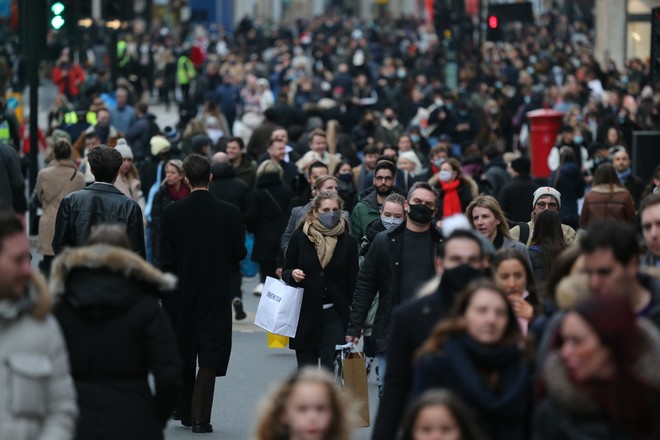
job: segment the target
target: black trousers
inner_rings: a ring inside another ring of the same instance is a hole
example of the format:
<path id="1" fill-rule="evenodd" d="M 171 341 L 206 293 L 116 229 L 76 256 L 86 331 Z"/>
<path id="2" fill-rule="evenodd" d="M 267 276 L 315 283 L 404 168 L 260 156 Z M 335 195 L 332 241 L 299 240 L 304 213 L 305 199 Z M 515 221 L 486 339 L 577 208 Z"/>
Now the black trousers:
<path id="1" fill-rule="evenodd" d="M 277 268 L 277 263 L 274 259 L 273 261 L 258 261 L 259 265 L 260 279 L 260 283 L 264 283 L 267 276 L 269 276 L 277 279 L 278 278 L 275 272 Z"/>
<path id="2" fill-rule="evenodd" d="M 186 369 L 183 374 L 183 383 L 180 392 L 177 404 L 177 413 L 183 419 L 189 419 L 194 422 L 206 423 L 210 423 L 210 419 L 213 401 L 216 376 L 215 370 L 207 368 L 200 368 L 195 376 L 195 370 Z"/>
<path id="3" fill-rule="evenodd" d="M 335 308 L 333 307 L 322 311 L 322 335 L 321 346 L 319 350 L 295 350 L 298 368 L 302 368 L 305 366 L 313 366 L 317 367 L 319 364 L 319 358 L 322 367 L 334 372 L 335 349 L 335 345 L 340 345 L 345 343 L 345 335 L 346 329 L 344 323 Z"/>
<path id="4" fill-rule="evenodd" d="M 231 272 L 229 281 L 230 283 L 230 291 L 232 299 L 237 298 L 242 299 L 242 292 L 241 288 L 242 282 L 242 275 L 239 269 Z"/>

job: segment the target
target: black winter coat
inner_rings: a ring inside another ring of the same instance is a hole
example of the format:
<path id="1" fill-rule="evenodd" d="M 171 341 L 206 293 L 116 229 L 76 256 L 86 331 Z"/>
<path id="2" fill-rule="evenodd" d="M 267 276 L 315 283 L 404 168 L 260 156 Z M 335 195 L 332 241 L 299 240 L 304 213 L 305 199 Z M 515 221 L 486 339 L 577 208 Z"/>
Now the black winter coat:
<path id="1" fill-rule="evenodd" d="M 135 201 L 127 197 L 113 185 L 97 182 L 83 189 L 72 193 L 63 198 L 57 213 L 54 238 L 52 243 L 55 254 L 61 253 L 64 247 L 78 247 L 84 245 L 90 234 L 93 226 L 106 223 L 125 225 L 133 250 L 141 256 L 145 257 L 145 248 L 143 218 L 141 209 Z"/>
<path id="2" fill-rule="evenodd" d="M 584 196 L 585 184 L 581 171 L 576 163 L 565 163 L 557 170 L 552 175 L 549 182 L 550 185 L 560 192 L 561 196 L 561 204 L 559 208 L 559 213 L 562 223 L 566 224 L 576 229 L 578 228 L 578 200 Z"/>
<path id="3" fill-rule="evenodd" d="M 401 419 L 406 407 L 411 389 L 413 361 L 417 351 L 429 335 L 437 322 L 449 315 L 454 301 L 454 293 L 440 284 L 435 293 L 408 302 L 394 309 L 391 319 L 391 334 L 387 351 L 387 366 L 385 380 L 384 394 L 381 399 L 372 434 L 372 440 L 393 440 L 397 438 L 397 432 Z"/>
<path id="4" fill-rule="evenodd" d="M 166 185 L 160 187 L 158 192 L 155 194 L 152 206 L 151 215 L 151 220 L 150 225 L 151 229 L 150 244 L 152 248 L 151 254 L 152 258 L 152 264 L 157 267 L 160 267 L 161 229 L 161 220 L 163 209 L 173 203 L 174 201 L 169 194 Z"/>
<path id="5" fill-rule="evenodd" d="M 321 347 L 323 295 L 328 296 L 346 326 L 349 318 L 349 311 L 358 274 L 358 256 L 356 239 L 346 231 L 338 237 L 337 243 L 332 258 L 326 267 L 322 268 L 314 245 L 300 228 L 293 233 L 289 244 L 283 268 L 282 278 L 288 285 L 305 288 L 296 337 L 290 340 L 290 348 L 302 350 L 317 350 Z M 300 283 L 296 283 L 291 274 L 294 269 L 301 269 L 305 274 L 305 279 Z"/>
<path id="6" fill-rule="evenodd" d="M 246 182 L 236 176 L 236 172 L 233 166 L 228 163 L 216 163 L 211 166 L 211 172 L 213 175 L 213 179 L 210 183 L 208 191 L 220 200 L 230 203 L 239 208 L 243 213 L 246 209 L 247 205 L 247 197 L 250 189 Z"/>
<path id="7" fill-rule="evenodd" d="M 175 401 L 181 372 L 181 363 L 170 321 L 159 303 L 159 288 L 172 288 L 176 280 L 155 270 L 140 258 L 127 250 L 101 245 L 66 250 L 54 263 L 51 278 L 61 299 L 54 310 L 67 342 L 72 376 L 75 382 L 80 413 L 76 439 L 127 440 L 163 439 L 162 431 Z M 148 373 L 152 373 L 155 380 L 155 394 L 151 392 L 148 381 Z"/>
<path id="8" fill-rule="evenodd" d="M 466 181 L 462 181 L 457 189 L 461 206 L 462 212 L 466 212 L 465 211 L 467 207 L 473 199 L 471 186 Z M 441 183 L 439 181 L 436 186 L 436 190 L 438 191 L 438 211 L 436 215 L 437 219 L 443 219 L 443 210 L 445 193 L 442 189 Z"/>
<path id="9" fill-rule="evenodd" d="M 252 261 L 276 261 L 280 248 L 281 238 L 288 221 L 287 209 L 294 194 L 288 186 L 284 185 L 280 177 L 276 174 L 264 174 L 257 178 L 256 188 L 249 193 L 247 208 L 245 212 L 245 221 L 248 231 L 254 233 L 255 240 L 252 255 Z"/>
<path id="10" fill-rule="evenodd" d="M 503 210 L 507 218 L 512 222 L 512 227 L 521 222 L 529 222 L 531 219 L 531 213 L 533 209 L 533 193 L 541 186 L 528 175 L 520 175 L 513 178 L 509 183 L 505 184 L 500 193 L 498 199 Z"/>
<path id="11" fill-rule="evenodd" d="M 232 205 L 218 200 L 207 191 L 198 190 L 192 192 L 187 198 L 164 208 L 161 224 L 161 265 L 164 270 L 176 274 L 179 278 L 178 289 L 164 296 L 163 304 L 170 315 L 175 330 L 185 369 L 194 369 L 197 361 L 200 368 L 214 369 L 217 376 L 225 376 L 231 351 L 232 322 L 231 294 L 229 281 L 232 270 L 246 255 L 243 224 L 239 209 Z"/>
<path id="12" fill-rule="evenodd" d="M 373 241 L 360 270 L 353 299 L 347 335 L 360 337 L 370 307 L 376 294 L 379 294 L 379 304 L 374 323 L 372 335 L 374 340 L 377 354 L 387 351 L 390 320 L 393 310 L 401 301 L 401 294 L 399 290 L 401 278 L 401 262 L 403 250 L 403 237 L 406 226 L 405 222 L 396 228 L 378 234 Z M 440 242 L 442 238 L 435 228 L 430 228 L 432 239 L 429 245 L 434 247 Z"/>

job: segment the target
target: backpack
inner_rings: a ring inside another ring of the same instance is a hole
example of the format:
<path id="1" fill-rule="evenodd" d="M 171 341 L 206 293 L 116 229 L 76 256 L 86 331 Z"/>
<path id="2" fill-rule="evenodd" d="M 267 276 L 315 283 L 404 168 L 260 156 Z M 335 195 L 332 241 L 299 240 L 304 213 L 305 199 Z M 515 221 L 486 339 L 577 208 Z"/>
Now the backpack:
<path id="1" fill-rule="evenodd" d="M 520 229 L 520 235 L 518 241 L 524 245 L 526 246 L 529 238 L 530 232 L 530 228 L 528 223 L 526 222 L 520 222 L 518 225 Z"/>

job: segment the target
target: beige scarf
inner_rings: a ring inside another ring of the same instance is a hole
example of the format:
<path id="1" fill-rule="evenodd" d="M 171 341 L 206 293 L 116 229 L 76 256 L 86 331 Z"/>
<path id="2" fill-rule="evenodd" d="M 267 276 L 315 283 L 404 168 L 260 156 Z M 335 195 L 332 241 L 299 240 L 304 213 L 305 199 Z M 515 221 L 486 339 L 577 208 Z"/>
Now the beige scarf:
<path id="1" fill-rule="evenodd" d="M 315 246 L 321 266 L 325 268 L 332 258 L 337 241 L 337 237 L 347 230 L 346 220 L 342 216 L 339 222 L 334 228 L 329 229 L 322 225 L 318 219 L 306 219 L 303 226 L 303 232 Z"/>

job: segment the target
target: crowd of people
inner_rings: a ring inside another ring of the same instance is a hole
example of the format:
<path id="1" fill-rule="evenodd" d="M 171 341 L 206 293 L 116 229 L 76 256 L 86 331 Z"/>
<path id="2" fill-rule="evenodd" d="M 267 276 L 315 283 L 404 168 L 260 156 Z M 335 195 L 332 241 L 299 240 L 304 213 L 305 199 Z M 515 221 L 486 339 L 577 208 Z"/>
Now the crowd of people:
<path id="1" fill-rule="evenodd" d="M 0 360 L 0 434 L 0 438 L 160 438 L 170 417 L 198 433 L 210 432 L 215 379 L 226 375 L 230 355 L 232 320 L 245 320 L 241 266 L 247 255 L 259 265 L 259 281 L 273 277 L 305 290 L 296 334 L 289 342 L 299 368 L 267 398 L 255 428 L 255 439 L 350 439 L 351 399 L 332 384 L 336 344 L 362 343 L 369 371 L 376 371 L 379 399 L 372 439 L 655 439 L 660 435 L 660 381 L 660 164 L 647 182 L 636 176 L 630 162 L 633 132 L 660 128 L 660 99 L 654 94 L 646 63 L 632 59 L 624 66 L 602 66 L 593 58 L 590 19 L 571 21 L 551 7 L 532 25 L 509 28 L 510 42 L 476 44 L 470 23 L 464 25 L 456 87 L 446 85 L 442 42 L 429 24 L 414 18 L 363 22 L 336 12 L 279 26 L 242 19 L 232 36 L 213 26 L 145 34 L 138 42 L 129 34 L 118 45 L 122 80 L 113 85 L 98 66 L 76 64 L 65 48 L 54 63 L 53 80 L 59 89 L 43 131 L 48 143 L 34 193 L 27 198 L 20 157 L 30 150 L 0 125 L 0 287 Z M 562 126 L 547 160 L 550 176 L 531 176 L 528 111 L 546 107 L 564 112 Z M 39 207 L 37 250 L 42 256 L 39 274 L 32 271 L 25 222 L 28 206 Z M 163 128 L 148 107 L 159 101 L 168 108 L 176 99 L 180 124 Z"/>

